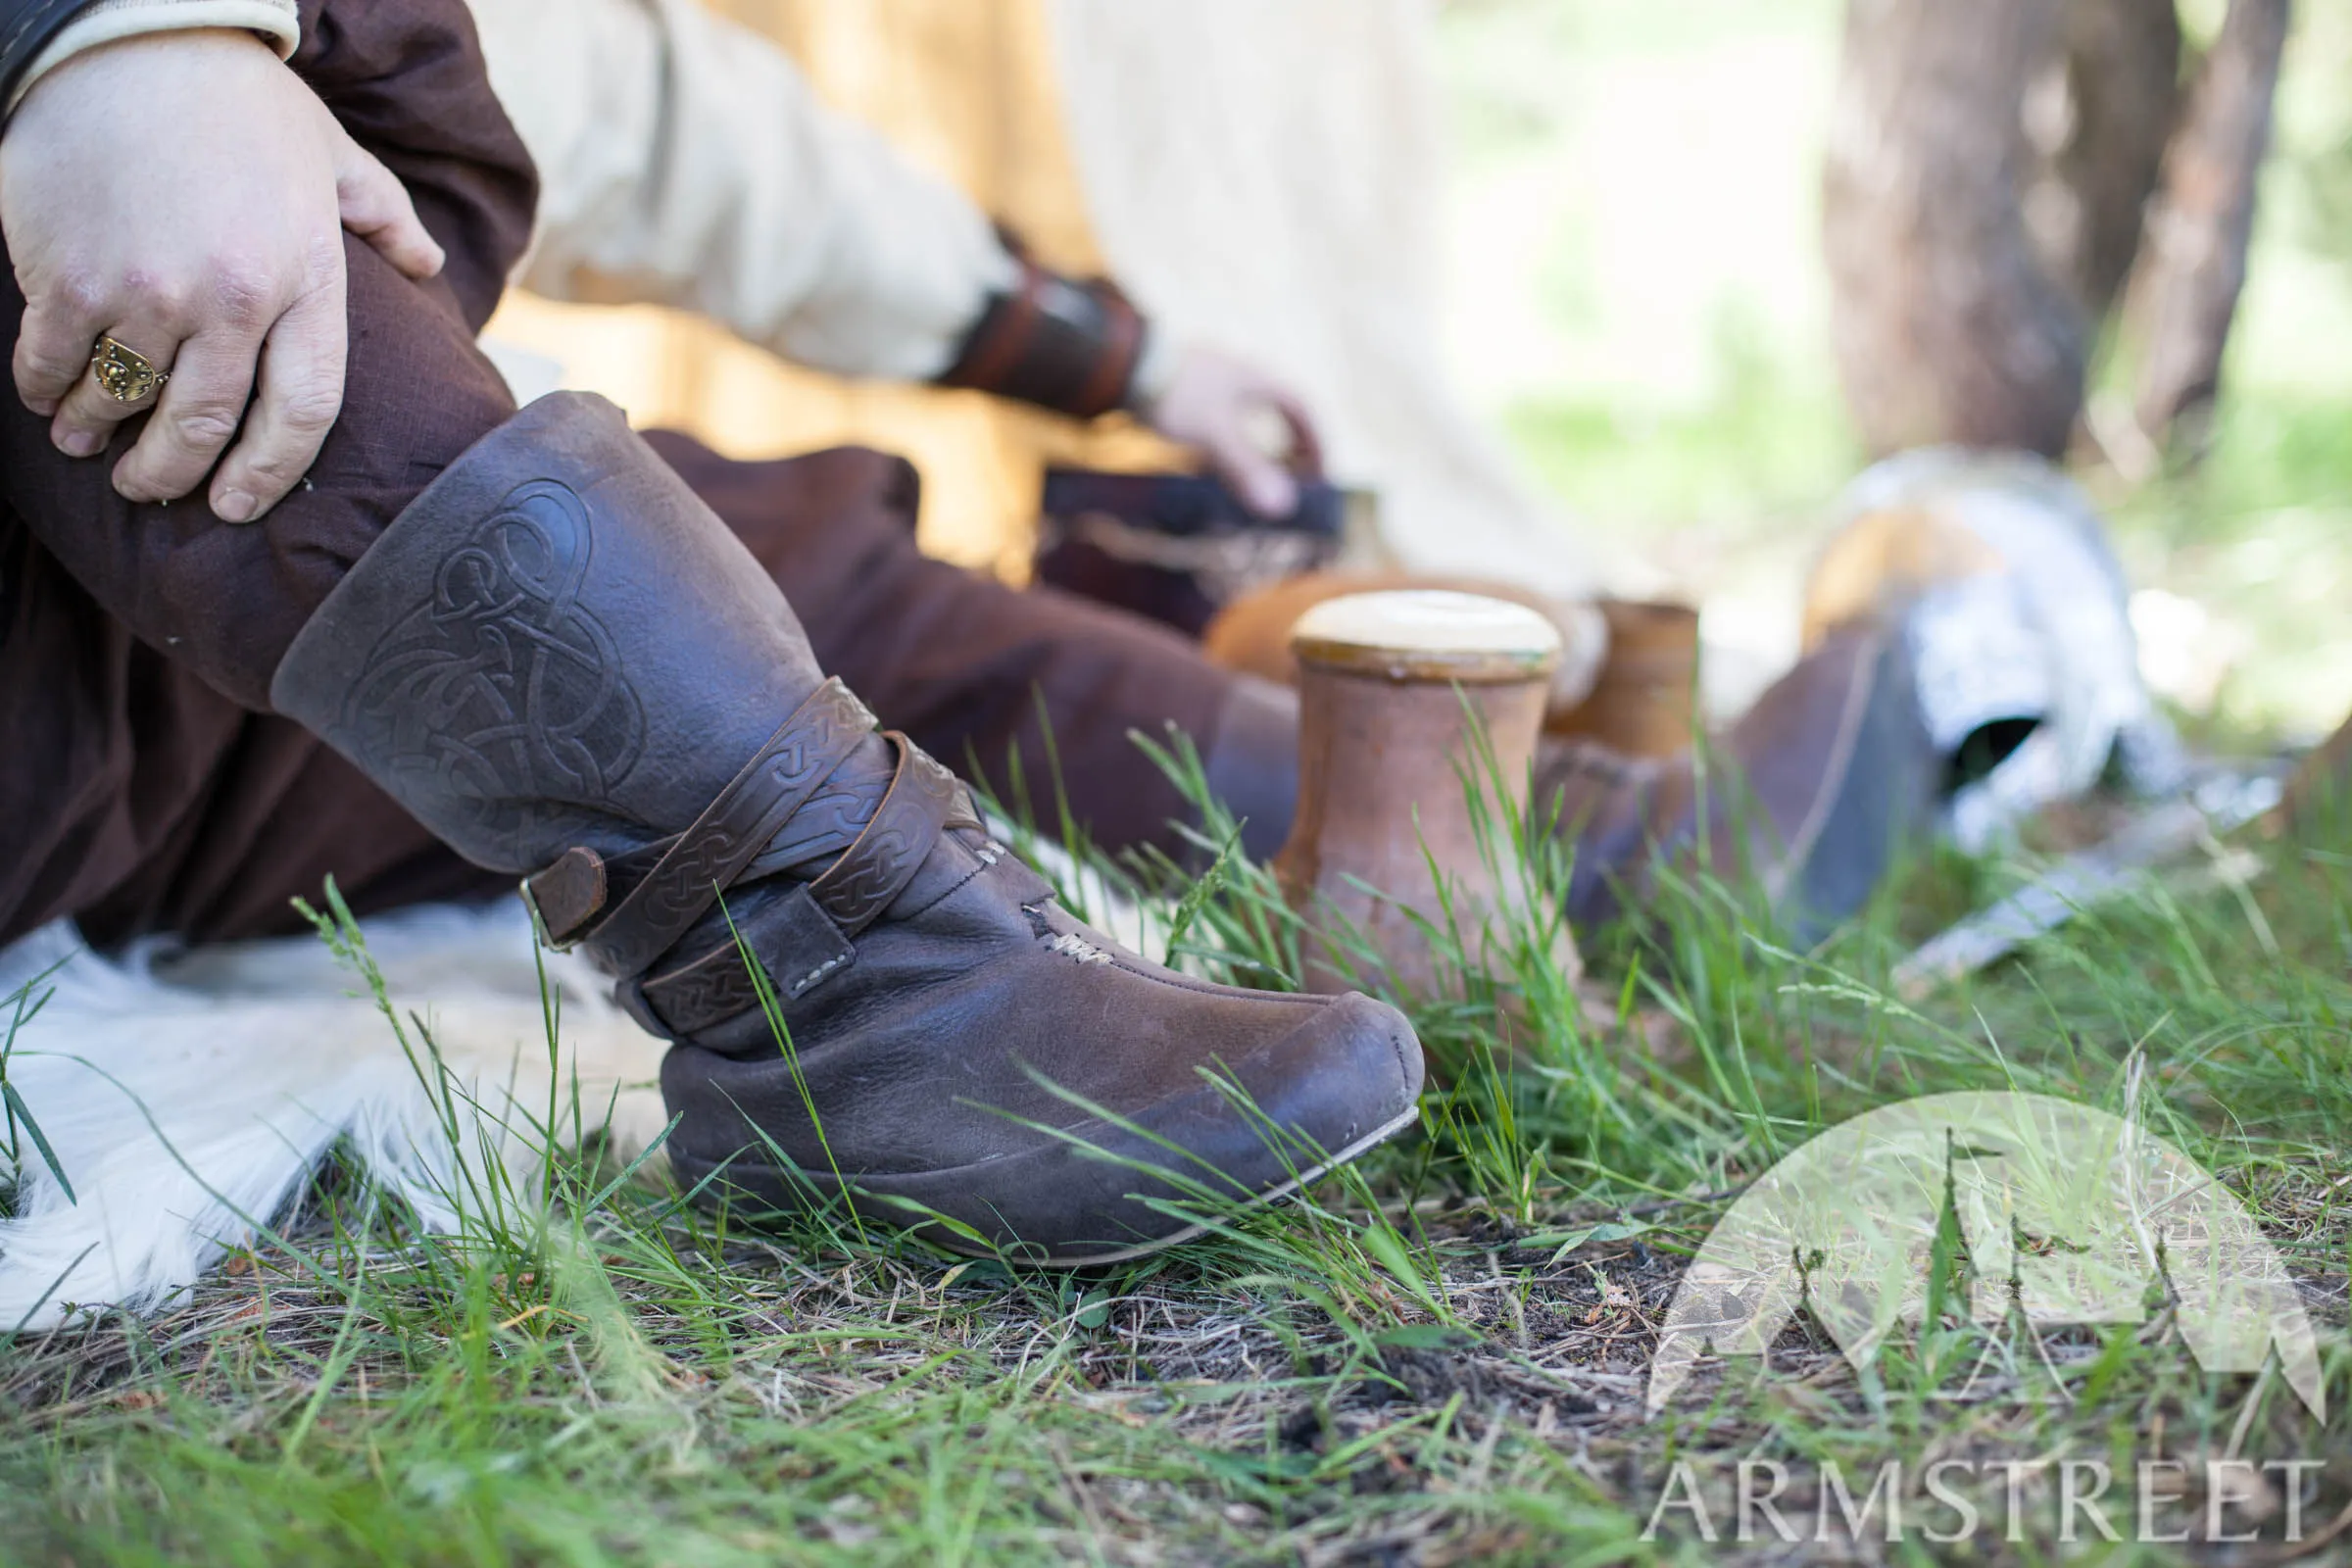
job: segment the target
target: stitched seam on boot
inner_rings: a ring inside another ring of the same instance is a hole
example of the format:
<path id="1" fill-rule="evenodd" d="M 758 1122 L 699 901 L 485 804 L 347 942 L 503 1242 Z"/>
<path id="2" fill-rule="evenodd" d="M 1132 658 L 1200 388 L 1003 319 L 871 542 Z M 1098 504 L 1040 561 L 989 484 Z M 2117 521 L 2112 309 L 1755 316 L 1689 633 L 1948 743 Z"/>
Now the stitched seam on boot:
<path id="1" fill-rule="evenodd" d="M 854 953 L 837 956 L 821 964 L 789 988 L 788 996 L 796 1000 L 834 971 L 854 961 Z"/>
<path id="2" fill-rule="evenodd" d="M 1050 952 L 1073 958 L 1082 963 L 1107 965 L 1112 962 L 1111 956 L 1074 933 L 1061 933 L 1044 944 Z"/>
<path id="3" fill-rule="evenodd" d="M 999 863 L 1003 856 L 989 857 L 977 849 L 970 852 L 979 862 L 968 872 L 919 907 L 898 912 L 895 905 L 884 912 L 883 918 L 896 922 L 916 918 L 959 891 L 973 880 Z M 992 842 L 988 847 L 992 849 L 996 848 Z"/>
<path id="4" fill-rule="evenodd" d="M 1134 962 L 1122 962 L 1115 953 L 1109 959 L 1122 972 L 1140 980 L 1195 996 L 1230 998 L 1239 993 L 1257 998 L 1298 1004 L 1302 1012 L 1330 1004 L 1338 999 L 1301 993 L 1252 991 L 1248 988 L 1203 981 L 1178 972 L 1165 971 L 1137 954 Z M 1042 943 L 1053 932 L 1042 911 L 1054 904 L 1050 899 L 1020 906 L 1029 917 Z"/>

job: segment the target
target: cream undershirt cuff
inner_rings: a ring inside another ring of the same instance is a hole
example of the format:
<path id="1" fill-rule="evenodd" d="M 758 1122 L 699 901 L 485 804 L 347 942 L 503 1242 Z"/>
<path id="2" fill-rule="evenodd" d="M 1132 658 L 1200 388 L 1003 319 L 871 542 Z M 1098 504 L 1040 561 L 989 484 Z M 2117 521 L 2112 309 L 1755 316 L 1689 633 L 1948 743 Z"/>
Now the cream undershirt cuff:
<path id="1" fill-rule="evenodd" d="M 35 82 L 65 61 L 91 49 L 125 38 L 166 31 L 210 28 L 249 29 L 272 44 L 283 59 L 291 56 L 300 40 L 297 0 L 94 0 L 44 49 L 24 74 L 5 107 L 11 115 Z"/>
<path id="2" fill-rule="evenodd" d="M 1127 407 L 1148 419 L 1173 382 L 1181 357 L 1180 346 L 1148 318 L 1144 351 L 1133 373 L 1126 401 Z"/>

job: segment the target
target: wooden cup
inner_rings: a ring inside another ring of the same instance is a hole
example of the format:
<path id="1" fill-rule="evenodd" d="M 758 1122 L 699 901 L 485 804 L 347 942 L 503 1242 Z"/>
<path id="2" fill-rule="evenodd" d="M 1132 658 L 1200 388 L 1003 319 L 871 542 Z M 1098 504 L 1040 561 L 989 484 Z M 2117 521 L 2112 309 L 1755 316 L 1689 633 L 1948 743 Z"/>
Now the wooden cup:
<path id="1" fill-rule="evenodd" d="M 1584 701 L 1573 709 L 1551 714 L 1545 728 L 1553 736 L 1594 741 L 1627 756 L 1664 760 L 1690 748 L 1693 737 L 1695 681 L 1699 657 L 1698 612 L 1676 604 L 1602 599 L 1595 606 L 1608 627 L 1608 651 Z"/>
<path id="2" fill-rule="evenodd" d="M 1299 619 L 1293 633 L 1301 707 L 1299 797 L 1292 834 L 1273 865 L 1288 901 L 1315 936 L 1304 945 L 1302 982 L 1310 992 L 1349 990 L 1342 932 L 1360 933 L 1380 955 L 1399 991 L 1422 996 L 1440 991 L 1448 967 L 1413 916 L 1458 934 L 1467 958 L 1478 963 L 1486 937 L 1529 916 L 1532 897 L 1508 837 L 1506 811 L 1524 820 L 1532 762 L 1562 640 L 1548 619 L 1519 605 L 1453 592 L 1408 591 L 1358 595 L 1319 604 Z M 1564 927 L 1552 955 L 1572 981 L 1582 969 Z M 1472 791 L 1480 799 L 1490 830 L 1482 842 Z"/>

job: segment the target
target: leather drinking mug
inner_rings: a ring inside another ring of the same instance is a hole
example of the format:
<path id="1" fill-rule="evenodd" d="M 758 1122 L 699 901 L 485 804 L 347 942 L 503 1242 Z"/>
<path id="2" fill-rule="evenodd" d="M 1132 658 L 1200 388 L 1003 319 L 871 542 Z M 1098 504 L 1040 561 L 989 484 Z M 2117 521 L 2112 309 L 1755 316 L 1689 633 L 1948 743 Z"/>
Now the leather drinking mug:
<path id="1" fill-rule="evenodd" d="M 1300 701 L 1300 795 L 1292 834 L 1274 865 L 1286 898 L 1307 927 L 1301 955 L 1305 989 L 1326 994 L 1380 978 L 1377 968 L 1404 995 L 1430 995 L 1454 989 L 1447 979 L 1462 961 L 1500 967 L 1492 946 L 1532 913 L 1530 893 L 1505 813 L 1524 819 L 1548 683 L 1563 651 L 1558 631 L 1544 616 L 1515 603 L 1441 590 L 1353 595 L 1316 605 L 1293 628 Z M 1579 961 L 1564 925 L 1552 956 L 1574 978 Z"/>

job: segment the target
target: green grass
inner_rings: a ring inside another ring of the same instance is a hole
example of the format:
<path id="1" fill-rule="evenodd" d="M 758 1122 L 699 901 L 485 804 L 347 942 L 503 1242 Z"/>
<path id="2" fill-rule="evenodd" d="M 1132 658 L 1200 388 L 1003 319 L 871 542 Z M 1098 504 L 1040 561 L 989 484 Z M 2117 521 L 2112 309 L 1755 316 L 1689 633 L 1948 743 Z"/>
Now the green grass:
<path id="1" fill-rule="evenodd" d="M 2325 1457 L 2306 1515 L 2316 1530 L 2352 1498 L 2352 1357 L 2345 1341 L 2352 1228 L 2352 819 L 2290 846 L 2259 840 L 2267 873 L 2247 890 L 2156 891 L 2105 909 L 1915 1010 L 1884 1000 L 1886 973 L 1910 945 L 2015 881 L 2016 867 L 1935 855 L 1814 953 L 1786 952 L 1743 888 L 1673 882 L 1644 929 L 1586 934 L 1592 1005 L 1545 982 L 1534 933 L 1438 997 L 1403 997 L 1445 1079 L 1426 1098 L 1424 1126 L 1289 1206 L 1223 1219 L 1212 1238 L 1135 1265 L 1069 1276 L 1023 1272 L 820 1216 L 770 1232 L 687 1204 L 657 1171 L 564 1156 L 546 1185 L 477 1169 L 462 1235 L 423 1238 L 342 1172 L 184 1305 L 147 1324 L 115 1319 L 0 1347 L 0 1563 L 745 1565 L 812 1562 L 1591 1563 L 1732 1556 L 1739 1544 L 1639 1539 L 1676 1460 L 1687 1458 L 1723 1525 L 1740 1459 L 1788 1465 L 1790 1513 L 1809 1511 L 1806 1478 L 1833 1460 L 1858 1478 L 1883 1459 Z M 1858 1379 L 1801 1317 L 1765 1368 L 1728 1367 L 1653 1423 L 1641 1419 L 1643 1373 L 1683 1261 L 1740 1186 L 1820 1128 L 1872 1105 L 1936 1089 L 2020 1087 L 2120 1110 L 2136 1052 L 2145 1068 L 2137 1110 L 2257 1209 L 2320 1320 L 2331 1416 L 2317 1430 L 2277 1380 L 2199 1373 L 2163 1314 L 2141 1328 L 1983 1331 L 1946 1311 Z M 1734 294 L 1710 310 L 1720 373 L 1696 402 L 1645 390 L 1626 366 L 1564 358 L 1556 383 L 1515 400 L 1510 433 L 1558 494 L 1592 519 L 1745 549 L 1779 535 L 1799 551 L 1854 463 L 1810 316 Z M 2339 653 L 2352 453 L 2344 389 L 2275 374 L 2259 353 L 2237 365 L 2211 465 L 2134 493 L 2103 492 L 2135 581 L 2191 594 L 2251 630 L 2218 733 L 2328 713 L 2352 690 L 2352 656 Z M 1831 4 L 1563 7 L 1511 2 L 1450 8 L 1461 66 L 1493 113 L 1464 126 L 1474 156 L 1537 156 L 1571 106 L 1558 64 L 1739 44 L 1740 27 L 1833 37 Z M 1261 870 L 1228 858 L 1191 891 L 1166 890 L 1177 956 L 1261 985 L 1297 971 L 1296 940 Z M 2315 181 L 2297 242 L 2342 232 L 2340 79 L 2308 40 L 2287 100 L 2289 178 Z M 1979 1537 L 1973 1561 L 2033 1563 L 2060 1557 L 2048 1491 L 2032 1491 L 2022 1541 Z M 1572 254 L 1539 275 L 1573 327 L 1610 314 Z M 2255 346 L 2291 339 L 2303 306 L 2257 275 Z M 1613 215 L 1571 212 L 1556 227 L 1574 253 Z M 1920 1563 L 1955 1553 L 1917 1542 L 1858 1554 Z M 2343 24 L 2310 7 L 2306 39 L 2342 41 Z M 2102 1560 L 2172 1560 L 2183 1548 L 2124 1546 Z M 1770 231 L 1809 247 L 1808 222 Z"/>
<path id="2" fill-rule="evenodd" d="M 112 1320 L 0 1347 L 0 1563 L 620 1565 L 838 1562 L 1710 1562 L 1740 1546 L 1642 1532 L 1680 1459 L 1727 1532 L 1740 1460 L 1786 1465 L 1793 1514 L 1829 1463 L 1864 1485 L 1880 1461 L 2322 1457 L 2306 1523 L 2319 1529 L 2352 1500 L 2352 1358 L 2344 1343 L 2352 1223 L 2352 818 L 2289 845 L 2250 836 L 2268 870 L 2248 889 L 2162 889 L 2088 914 L 2014 960 L 1910 1009 L 1882 995 L 1894 960 L 1931 932 L 2015 883 L 2018 866 L 1933 854 L 1813 953 L 1788 952 L 1747 888 L 1670 878 L 1645 927 L 1583 934 L 1593 984 L 1571 996 L 1540 961 L 1541 932 L 1508 933 L 1490 963 L 1462 963 L 1444 995 L 1403 997 L 1439 1069 L 1422 1128 L 1282 1208 L 1223 1217 L 1209 1239 L 1136 1265 L 1072 1275 L 1027 1273 L 820 1214 L 773 1232 L 686 1203 L 658 1171 L 566 1155 L 547 1181 L 474 1164 L 462 1235 L 424 1238 L 338 1172 L 268 1242 L 154 1322 Z M 2318 1430 L 2277 1380 L 2199 1373 L 2165 1314 L 2139 1328 L 1982 1330 L 1947 1310 L 1858 1379 L 1802 1316 L 1764 1368 L 1729 1366 L 1652 1423 L 1640 1416 L 1646 1364 L 1683 1262 L 1741 1186 L 1822 1127 L 1873 1105 L 1938 1089 L 2019 1087 L 2121 1110 L 2135 1053 L 2145 1068 L 2137 1114 L 2214 1171 L 2260 1214 L 2321 1323 L 2331 1416 Z M 2338 403 L 2253 392 L 2232 399 L 2209 467 L 2110 501 L 2133 573 L 2228 605 L 2264 630 L 2251 670 L 2292 687 L 2332 606 L 2298 585 L 2337 581 L 2352 463 Z M 1844 466 L 1834 421 L 1752 364 L 1704 416 L 1640 426 L 1559 405 L 1522 424 L 1563 480 L 1689 517 L 1727 516 L 1742 492 L 1794 511 Z M 1251 984 L 1288 984 L 1299 952 L 1268 876 L 1204 835 L 1205 876 L 1099 864 L 1049 787 L 1006 787 L 1104 875 L 1159 889 L 1174 956 Z M 2050 1491 L 2034 1484 L 2019 1543 L 1980 1536 L 1973 1560 L 2029 1563 L 2059 1556 Z M 1917 1541 L 1863 1553 L 1924 1563 L 1951 1553 Z M 599 1106 L 535 1110 L 547 1126 L 596 1125 Z M 2183 1548 L 2124 1546 L 2109 1561 L 2169 1561 Z M 1965 1489 L 1997 1515 L 1998 1479 Z"/>
<path id="3" fill-rule="evenodd" d="M 1912 1012 L 1878 996 L 1889 962 L 1933 921 L 2010 874 L 2003 866 L 1929 863 L 1813 955 L 1784 953 L 1739 888 L 1670 886 L 1650 926 L 1592 943 L 1604 1007 L 1583 1008 L 1526 965 L 1462 972 L 1451 996 L 1407 999 L 1447 1079 L 1427 1098 L 1426 1127 L 1294 1205 L 1223 1219 L 1212 1239 L 1135 1265 L 1074 1276 L 1026 1273 L 818 1216 L 767 1233 L 686 1204 L 657 1176 L 565 1158 L 547 1184 L 485 1181 L 467 1190 L 463 1235 L 418 1239 L 347 1177 L 184 1307 L 149 1324 L 113 1320 L 0 1350 L 0 1561 L 99 1563 L 504 1563 L 1601 1561 L 1713 1557 L 1704 1543 L 1639 1540 L 1673 1460 L 1689 1456 L 1725 1518 L 1737 1459 L 1780 1460 L 1800 1479 L 1833 1459 L 1860 1478 L 1883 1457 L 2327 1455 L 2314 1523 L 2352 1497 L 2352 1360 L 2342 1341 L 2352 1131 L 2352 860 L 2281 847 L 2251 893 L 2154 894 L 2090 915 L 2016 961 Z M 1876 1102 L 1940 1088 L 2019 1086 L 2117 1108 L 2134 1051 L 2148 1063 L 2140 1112 L 2256 1205 L 2320 1315 L 2334 1416 L 2320 1433 L 2275 1380 L 2199 1374 L 2162 1317 L 2146 1329 L 1981 1331 L 1948 1313 L 1859 1381 L 1800 1319 L 1764 1372 L 1735 1367 L 1651 1424 L 1639 1417 L 1645 1361 L 1680 1264 L 1731 1192 L 1822 1126 Z M 1229 860 L 1191 905 L 1182 952 L 1257 980 L 1295 960 L 1294 938 L 1260 869 Z M 2025 1543 L 1982 1542 L 1987 1560 L 2040 1560 L 2054 1505 L 2032 1493 Z"/>

